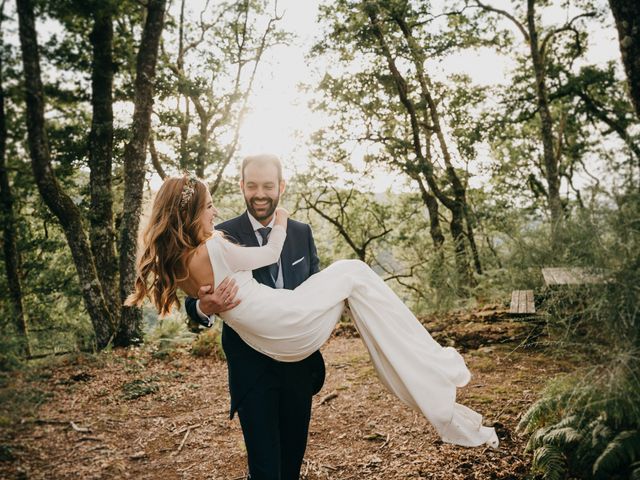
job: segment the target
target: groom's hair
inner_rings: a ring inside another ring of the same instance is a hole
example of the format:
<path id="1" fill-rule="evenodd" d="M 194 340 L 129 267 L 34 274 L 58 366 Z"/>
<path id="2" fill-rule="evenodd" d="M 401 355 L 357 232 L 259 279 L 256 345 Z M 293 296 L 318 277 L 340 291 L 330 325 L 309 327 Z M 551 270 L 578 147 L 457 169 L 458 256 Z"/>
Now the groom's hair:
<path id="1" fill-rule="evenodd" d="M 244 173 L 247 166 L 251 164 L 256 163 L 262 165 L 273 165 L 277 168 L 278 176 L 278 181 L 282 181 L 282 165 L 280 159 L 276 155 L 270 154 L 259 154 L 245 157 L 242 162 L 241 171 L 241 178 L 244 179 Z"/>

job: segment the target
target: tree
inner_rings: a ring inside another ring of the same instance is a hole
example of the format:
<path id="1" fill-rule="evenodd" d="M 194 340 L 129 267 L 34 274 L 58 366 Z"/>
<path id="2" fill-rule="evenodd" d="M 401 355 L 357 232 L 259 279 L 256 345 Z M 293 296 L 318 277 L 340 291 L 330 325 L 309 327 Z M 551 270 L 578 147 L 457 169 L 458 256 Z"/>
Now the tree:
<path id="1" fill-rule="evenodd" d="M 598 188 L 600 181 L 596 172 L 607 160 L 616 171 L 627 164 L 627 157 L 619 154 L 621 147 L 614 137 L 618 137 L 625 144 L 633 158 L 639 159 L 640 145 L 634 126 L 637 121 L 631 106 L 623 94 L 614 61 L 604 66 L 589 64 L 590 26 L 603 18 L 594 15 L 595 7 L 588 1 L 567 5 L 567 18 L 556 24 L 549 22 L 543 24 L 541 18 L 553 18 L 550 13 L 559 7 L 559 2 L 539 2 L 525 6 L 516 4 L 512 12 L 498 9 L 482 2 L 467 1 L 468 9 L 460 13 L 476 23 L 478 31 L 510 33 L 495 47 L 498 53 L 507 53 L 515 65 L 508 83 L 496 88 L 499 108 L 486 110 L 491 121 L 487 122 L 488 140 L 497 161 L 493 164 L 495 194 L 512 195 L 516 189 L 532 194 L 529 200 L 536 210 L 540 205 L 550 215 L 552 225 L 554 215 L 550 210 L 550 196 L 557 195 L 549 182 L 563 187 L 557 192 L 564 218 L 569 215 L 574 204 L 585 209 L 582 190 L 593 191 L 592 187 Z M 529 23 L 525 21 L 527 14 L 530 20 L 533 12 L 542 67 L 532 60 Z M 562 250 L 557 229 L 550 228 L 555 247 L 554 251 L 561 254 Z M 535 82 L 543 76 L 544 96 Z M 551 123 L 551 138 L 547 127 L 543 128 L 543 117 Z M 548 169 L 550 150 L 556 160 Z M 541 97 L 547 109 L 541 109 Z M 584 183 L 583 178 L 589 178 L 591 183 Z M 553 148 L 547 148 L 550 140 Z M 468 13 L 477 9 L 477 14 Z"/>
<path id="2" fill-rule="evenodd" d="M 301 186 L 294 193 L 297 199 L 295 211 L 312 211 L 330 224 L 349 247 L 358 259 L 371 265 L 375 260 L 375 253 L 371 251 L 374 243 L 388 235 L 393 230 L 388 225 L 390 214 L 390 206 L 376 200 L 374 194 L 360 191 L 357 186 L 349 182 L 345 187 L 336 187 L 337 178 L 317 167 L 303 175 L 298 176 L 293 183 Z"/>
<path id="3" fill-rule="evenodd" d="M 314 234 L 321 259 L 355 257 L 368 264 L 389 283 L 396 283 L 403 291 L 403 299 L 409 292 L 415 301 L 436 304 L 438 300 L 424 280 L 439 279 L 442 287 L 456 287 L 447 281 L 456 277 L 441 267 L 443 250 L 431 248 L 423 233 L 429 228 L 428 216 L 419 195 L 391 192 L 371 192 L 371 185 L 362 179 L 370 177 L 372 173 L 338 168 L 333 161 L 317 161 L 294 177 L 288 182 L 287 197 L 294 199 L 294 213 L 306 213 L 307 219 L 314 227 Z M 430 272 L 432 265 L 439 271 Z"/>
<path id="4" fill-rule="evenodd" d="M 20 268 L 21 260 L 20 253 L 17 247 L 17 234 L 13 194 L 10 184 L 6 158 L 7 144 L 7 122 L 5 112 L 5 99 L 3 65 L 5 49 L 2 26 L 4 15 L 5 0 L 0 5 L 0 198 L 2 206 L 1 218 L 2 218 L 4 260 L 13 311 L 13 320 L 17 331 L 21 354 L 27 357 L 31 355 L 28 333 L 28 328 L 24 311 Z"/>
<path id="5" fill-rule="evenodd" d="M 454 37 L 444 35 L 445 40 L 429 33 L 427 26 L 434 17 L 428 4 L 420 5 L 405 1 L 384 2 L 378 1 L 342 1 L 323 10 L 321 14 L 330 27 L 329 35 L 317 45 L 314 51 L 319 54 L 331 51 L 344 63 L 351 63 L 356 54 L 365 66 L 362 71 L 342 79 L 325 76 L 323 89 L 332 95 L 331 101 L 350 102 L 347 97 L 366 105 L 366 115 L 373 117 L 375 121 L 366 120 L 366 138 L 382 145 L 386 152 L 378 157 L 399 168 L 417 183 L 432 220 L 431 234 L 435 245 L 441 245 L 443 238 L 439 226 L 438 203 L 449 211 L 449 228 L 452 237 L 460 286 L 473 284 L 469 250 L 477 273 L 482 273 L 482 268 L 476 247 L 470 211 L 466 198 L 466 174 L 454 165 L 459 158 L 451 141 L 441 103 L 447 100 L 442 88 L 430 78 L 426 58 L 460 47 Z M 362 92 L 354 93 L 355 87 L 362 88 Z M 388 118 L 383 118 L 377 110 L 381 110 Z"/>
<path id="6" fill-rule="evenodd" d="M 137 56 L 133 119 L 131 137 L 125 148 L 124 159 L 124 184 L 123 214 L 120 229 L 119 257 L 120 271 L 120 299 L 122 304 L 133 290 L 135 278 L 135 265 L 139 225 L 142 207 L 146 155 L 150 130 L 156 68 L 160 39 L 163 27 L 166 4 L 166 0 L 149 0 L 147 6 L 147 15 Z M 119 326 L 114 344 L 124 346 L 142 341 L 142 312 L 140 308 L 123 306 Z"/>
<path id="7" fill-rule="evenodd" d="M 150 121 L 153 86 L 159 39 L 163 23 L 165 1 L 155 0 L 148 2 L 146 18 L 136 68 L 133 129 L 133 136 L 125 149 L 125 206 L 120 232 L 120 292 L 113 292 L 113 266 L 107 265 L 107 271 L 98 273 L 95 260 L 105 255 L 109 260 L 114 238 L 110 233 L 111 219 L 110 192 L 112 135 L 111 95 L 113 66 L 110 62 L 110 13 L 108 6 L 95 12 L 91 39 L 97 57 L 93 60 L 92 102 L 94 113 L 89 143 L 92 148 L 90 159 L 92 174 L 90 181 L 92 202 L 97 208 L 92 217 L 92 250 L 85 233 L 80 209 L 61 186 L 53 169 L 48 136 L 44 116 L 45 102 L 40 70 L 39 50 L 35 28 L 33 4 L 28 0 L 18 3 L 18 12 L 26 92 L 28 137 L 34 175 L 42 198 L 61 224 L 71 250 L 82 288 L 84 301 L 94 329 L 98 348 L 104 348 L 117 333 L 117 344 L 124 345 L 141 335 L 134 326 L 139 314 L 130 315 L 131 310 L 123 310 L 125 318 L 120 322 L 119 305 L 132 288 L 135 251 L 144 177 L 144 163 Z"/>
<path id="8" fill-rule="evenodd" d="M 93 24 L 89 38 L 92 49 L 91 81 L 92 85 L 91 103 L 92 107 L 92 119 L 88 142 L 88 160 L 90 171 L 90 210 L 89 214 L 91 247 L 99 277 L 107 303 L 115 318 L 119 316 L 120 305 L 118 291 L 118 266 L 115 248 L 115 239 L 113 211 L 112 173 L 114 132 L 113 123 L 113 82 L 114 72 L 113 49 L 113 2 L 102 2 L 91 7 Z"/>
<path id="9" fill-rule="evenodd" d="M 580 100 L 580 107 L 575 113 L 581 117 L 580 122 L 584 128 L 599 123 L 606 128 L 605 134 L 614 133 L 621 139 L 631 152 L 640 167 L 640 141 L 631 128 L 637 123 L 632 106 L 628 101 L 623 88 L 616 77 L 614 63 L 610 62 L 606 67 L 587 66 L 583 67 L 578 75 L 569 75 L 564 87 L 560 89 L 554 96 L 559 97 L 566 93 Z"/>
<path id="10" fill-rule="evenodd" d="M 549 61 L 556 37 L 564 33 L 574 34 L 578 37 L 579 33 L 575 25 L 582 18 L 596 16 L 592 11 L 582 12 L 574 16 L 562 25 L 545 30 L 539 25 L 540 19 L 535 7 L 541 3 L 534 0 L 527 0 L 526 10 L 524 14 L 524 20 L 519 20 L 516 14 L 485 4 L 479 0 L 473 0 L 473 4 L 485 12 L 498 15 L 513 23 L 522 37 L 529 50 L 529 61 L 533 71 L 534 85 L 536 97 L 536 111 L 540 121 L 539 128 L 543 154 L 542 170 L 546 181 L 546 187 L 544 193 L 547 199 L 551 220 L 551 232 L 555 242 L 558 242 L 558 231 L 562 226 L 564 214 L 560 192 L 561 182 L 560 166 L 562 155 L 562 151 L 560 147 L 562 139 L 564 120 L 560 119 L 554 119 L 552 115 L 548 84 Z M 554 128 L 559 134 L 554 134 Z"/>
<path id="11" fill-rule="evenodd" d="M 73 201 L 62 189 L 53 170 L 44 115 L 45 101 L 40 70 L 39 50 L 35 25 L 34 9 L 31 0 L 18 0 L 19 31 L 25 82 L 27 114 L 28 141 L 33 172 L 40 193 L 44 201 L 57 218 L 64 230 L 74 261 L 82 287 L 84 301 L 95 331 L 97 345 L 100 349 L 108 344 L 114 329 L 115 323 L 104 296 L 88 241 L 85 234 L 79 209 Z"/>
<path id="12" fill-rule="evenodd" d="M 614 16 L 619 37 L 619 41 L 622 60 L 626 72 L 629 89 L 629 95 L 636 111 L 636 115 L 640 118 L 640 3 L 636 0 L 609 0 L 610 7 Z"/>

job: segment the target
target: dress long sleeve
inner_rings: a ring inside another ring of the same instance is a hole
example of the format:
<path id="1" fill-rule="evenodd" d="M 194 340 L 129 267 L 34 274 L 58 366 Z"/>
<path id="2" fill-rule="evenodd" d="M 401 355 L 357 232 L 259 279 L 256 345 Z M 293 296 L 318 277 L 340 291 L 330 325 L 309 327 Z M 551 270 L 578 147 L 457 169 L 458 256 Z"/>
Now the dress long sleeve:
<path id="1" fill-rule="evenodd" d="M 225 241 L 221 243 L 223 249 L 222 253 L 230 270 L 234 272 L 241 271 L 251 271 L 277 262 L 280 256 L 286 237 L 286 228 L 280 225 L 275 225 L 269 236 L 269 240 L 266 245 L 259 247 L 244 247 Z"/>

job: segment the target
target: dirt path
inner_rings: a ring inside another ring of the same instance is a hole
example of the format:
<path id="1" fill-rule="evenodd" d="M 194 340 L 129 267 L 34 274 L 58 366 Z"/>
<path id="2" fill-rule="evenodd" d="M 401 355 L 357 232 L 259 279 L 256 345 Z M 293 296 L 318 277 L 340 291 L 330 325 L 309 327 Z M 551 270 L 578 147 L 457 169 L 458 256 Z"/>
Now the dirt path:
<path id="1" fill-rule="evenodd" d="M 198 359 L 184 352 L 169 360 L 155 360 L 148 353 L 122 352 L 90 357 L 78 357 L 69 363 L 23 373 L 4 379 L 0 411 L 0 478 L 57 479 L 131 478 L 140 479 L 241 479 L 245 474 L 244 446 L 238 420 L 229 421 L 226 364 L 210 359 Z M 380 385 L 360 339 L 338 335 L 322 348 L 328 373 L 324 388 L 315 398 L 303 479 L 524 479 L 530 461 L 523 453 L 524 440 L 513 433 L 519 417 L 536 398 L 540 389 L 551 376 L 572 368 L 571 364 L 549 358 L 549 354 L 540 350 L 514 349 L 516 345 L 499 343 L 466 351 L 464 355 L 474 376 L 470 384 L 459 392 L 459 401 L 484 414 L 488 425 L 495 423 L 502 441 L 500 450 L 468 449 L 441 443 L 425 419 L 400 403 Z"/>

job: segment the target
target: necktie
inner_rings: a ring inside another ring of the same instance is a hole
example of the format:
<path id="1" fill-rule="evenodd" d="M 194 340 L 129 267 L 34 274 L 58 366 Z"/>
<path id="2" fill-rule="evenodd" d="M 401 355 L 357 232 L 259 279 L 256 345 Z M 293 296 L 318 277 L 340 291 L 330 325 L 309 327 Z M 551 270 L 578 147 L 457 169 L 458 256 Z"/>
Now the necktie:
<path id="1" fill-rule="evenodd" d="M 271 227 L 264 227 L 256 230 L 260 235 L 262 239 L 262 246 L 266 245 L 268 242 L 268 238 L 271 231 Z M 268 266 L 269 272 L 273 281 L 274 287 L 278 276 L 278 262 Z"/>

